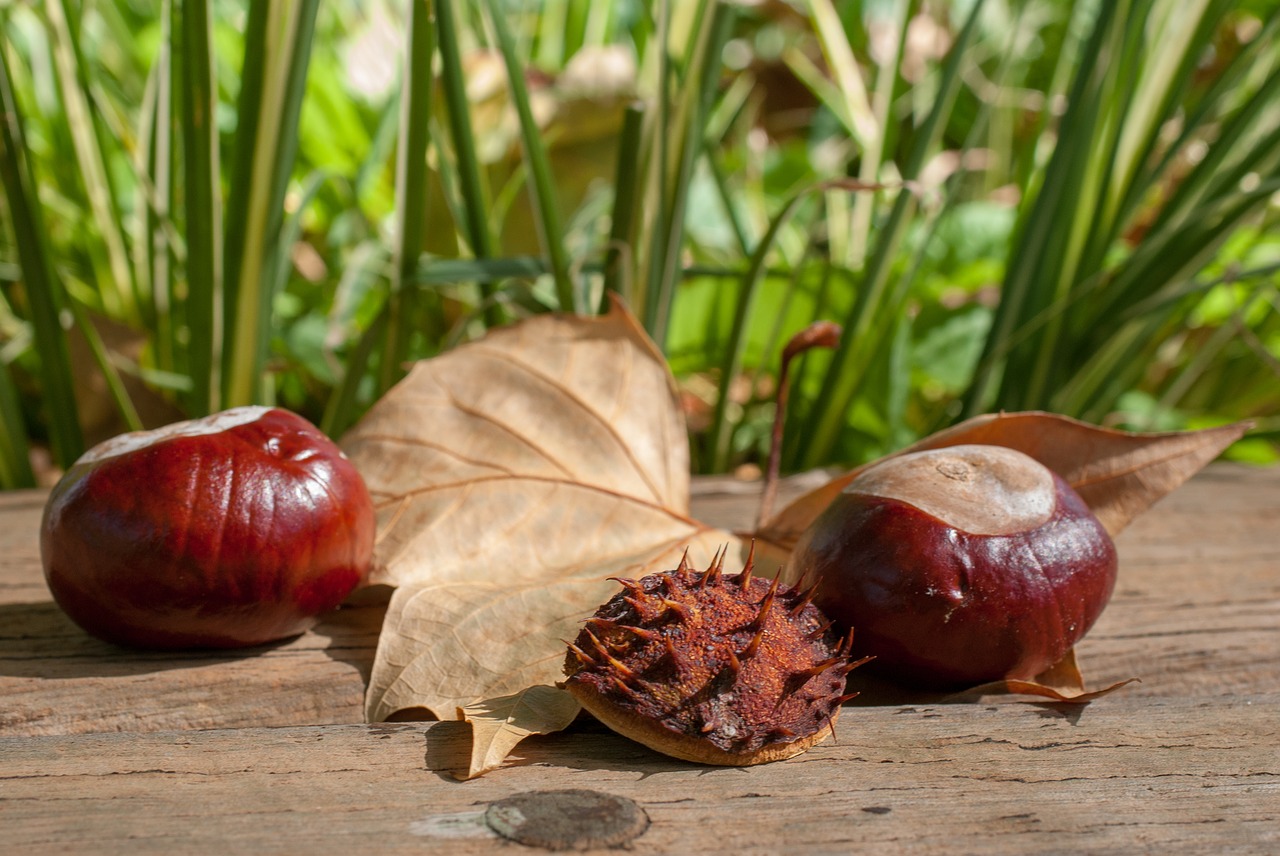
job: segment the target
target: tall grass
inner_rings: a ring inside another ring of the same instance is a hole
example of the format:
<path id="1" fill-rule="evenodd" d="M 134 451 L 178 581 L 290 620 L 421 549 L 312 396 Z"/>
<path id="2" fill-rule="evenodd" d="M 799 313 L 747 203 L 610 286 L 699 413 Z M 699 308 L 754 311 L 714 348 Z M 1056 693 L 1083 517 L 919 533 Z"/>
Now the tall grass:
<path id="1" fill-rule="evenodd" d="M 64 465 L 80 454 L 84 446 L 76 415 L 69 356 L 60 313 L 65 299 L 53 265 L 44 215 L 38 196 L 27 149 L 21 111 L 17 105 L 7 58 L 0 53 L 0 169 L 8 211 L 12 219 L 20 270 L 24 281 L 34 345 L 41 354 L 40 377 L 50 428 L 49 437 L 56 460 Z M 0 385 L 5 433 L 3 474 L 8 485 L 28 483 L 33 479 L 25 441 L 25 428 L 15 405 L 12 386 L 7 373 Z"/>
<path id="2" fill-rule="evenodd" d="M 1094 420 L 1106 419 L 1123 393 L 1137 386 L 1156 352 L 1185 319 L 1195 301 L 1176 299 L 1236 229 L 1261 214 L 1280 187 L 1280 79 L 1274 40 L 1280 20 L 1273 17 L 1251 46 L 1226 62 L 1220 84 L 1203 94 L 1186 116 L 1184 98 L 1198 72 L 1196 59 L 1206 54 L 1234 3 L 1203 0 L 1194 3 L 1122 2 L 1103 5 L 1081 53 L 1052 158 L 1024 211 L 1001 292 L 1002 300 L 966 402 L 966 411 L 1044 407 Z M 1185 163 L 1186 146 L 1213 138 L 1199 162 Z M 1161 131 L 1180 126 L 1172 145 L 1161 142 Z M 1147 199 L 1169 196 L 1154 214 L 1146 207 Z M 1137 225 L 1144 231 L 1138 244 L 1128 236 Z M 1242 78 L 1256 74 L 1254 86 Z"/>
<path id="3" fill-rule="evenodd" d="M 794 3 L 460 0 L 320 4 L 314 0 L 156 0 L 152 3 L 57 0 L 34 8 L 0 7 L 5 226 L 0 234 L 0 487 L 32 484 L 31 445 L 50 445 L 56 466 L 66 466 L 91 438 L 179 411 L 192 416 L 252 401 L 298 408 L 337 435 L 415 360 L 532 311 L 595 311 L 620 294 L 671 359 L 689 408 L 697 467 L 720 472 L 762 457 L 772 419 L 769 388 L 782 341 L 817 318 L 840 320 L 846 332 L 836 353 L 809 353 L 798 362 L 785 463 L 793 468 L 868 458 L 967 414 L 995 408 L 1045 408 L 1130 427 L 1177 427 L 1242 416 L 1261 417 L 1266 438 L 1280 419 L 1280 324 L 1273 230 L 1280 179 L 1280 7 L 1215 0 L 1103 0 L 1065 5 L 1045 0 L 896 0 L 886 4 Z M 97 375 L 115 417 L 107 427 L 86 422 L 86 376 Z M 132 331 L 140 345 L 107 344 L 109 324 Z M 391 47 L 398 40 L 404 59 L 371 83 Z"/>

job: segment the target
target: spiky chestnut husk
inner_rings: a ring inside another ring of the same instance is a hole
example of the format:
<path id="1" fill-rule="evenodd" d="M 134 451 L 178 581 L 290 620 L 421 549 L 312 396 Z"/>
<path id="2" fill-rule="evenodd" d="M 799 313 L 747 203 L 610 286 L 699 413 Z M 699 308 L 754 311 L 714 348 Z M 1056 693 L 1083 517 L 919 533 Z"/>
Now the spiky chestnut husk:
<path id="1" fill-rule="evenodd" d="M 741 575 L 723 576 L 723 551 L 702 574 L 691 569 L 686 557 L 675 570 L 652 574 L 637 581 L 619 579 L 624 590 L 602 605 L 569 647 L 564 685 L 588 711 L 617 732 L 670 756 L 703 763 L 740 766 L 779 760 L 802 753 L 831 734 L 844 696 L 845 676 L 860 663 L 848 660 L 849 640 L 839 641 L 829 622 L 811 602 L 812 593 L 753 577 L 750 558 Z"/>

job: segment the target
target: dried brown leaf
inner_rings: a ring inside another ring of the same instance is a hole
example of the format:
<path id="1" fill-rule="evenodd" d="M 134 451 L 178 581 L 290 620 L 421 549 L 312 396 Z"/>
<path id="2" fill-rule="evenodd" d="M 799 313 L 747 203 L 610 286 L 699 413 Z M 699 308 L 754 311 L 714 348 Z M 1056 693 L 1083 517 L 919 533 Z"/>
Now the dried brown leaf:
<path id="1" fill-rule="evenodd" d="M 511 695 L 533 685 L 554 683 L 559 677 L 564 647 L 559 640 L 575 636 L 583 614 L 607 598 L 616 586 L 594 576 L 520 583 L 494 581 L 419 583 L 399 588 L 392 597 L 381 635 L 366 699 L 366 719 L 382 722 L 398 711 L 421 706 L 443 720 L 454 718 L 459 710 L 479 700 Z"/>
<path id="2" fill-rule="evenodd" d="M 909 706 L 972 702 L 986 696 L 1005 695 L 1029 695 L 1064 703 L 1085 704 L 1139 680 L 1135 678 L 1117 682 L 1099 690 L 1086 691 L 1073 648 L 1060 661 L 1032 679 L 1008 679 L 993 681 L 959 691 L 946 691 L 896 683 L 888 675 L 859 671 L 850 676 L 848 689 L 861 692 L 855 704 L 860 706 L 905 705 Z"/>
<path id="3" fill-rule="evenodd" d="M 730 562 L 742 560 L 739 539 L 687 517 L 689 466 L 684 423 L 666 363 L 626 311 L 617 307 L 605 318 L 540 317 L 490 334 L 482 340 L 416 366 L 344 440 L 344 448 L 366 479 L 379 512 L 376 582 L 398 586 L 388 608 L 366 697 L 366 717 L 377 722 L 406 709 L 425 708 L 441 719 L 463 718 L 473 722 L 472 776 L 494 767 L 524 735 L 558 730 L 572 718 L 562 698 L 555 704 L 530 688 L 547 687 L 561 678 L 566 639 L 576 636 L 581 621 L 618 589 L 608 576 L 637 576 L 674 567 L 686 547 L 704 561 L 717 547 L 731 543 Z"/>
<path id="4" fill-rule="evenodd" d="M 1077 663 L 1075 652 L 1072 648 L 1060 661 L 1031 680 L 1007 679 L 983 684 L 957 694 L 953 698 L 1008 694 L 1037 696 L 1064 703 L 1085 704 L 1139 680 L 1135 678 L 1120 681 L 1101 689 L 1090 691 L 1085 691 L 1083 677 Z"/>
<path id="5" fill-rule="evenodd" d="M 965 444 L 999 445 L 1020 450 L 1058 473 L 1075 488 L 1113 536 L 1123 530 L 1131 520 L 1186 481 L 1246 432 L 1248 422 L 1191 432 L 1135 433 L 1097 427 L 1065 416 L 1042 412 L 981 415 L 926 438 L 894 454 Z M 791 503 L 763 527 L 756 537 L 788 552 L 807 528 L 866 466 L 842 475 Z"/>
<path id="6" fill-rule="evenodd" d="M 475 703 L 459 710 L 458 718 L 471 722 L 473 742 L 469 769 L 464 777 L 473 778 L 500 766 L 515 746 L 526 737 L 562 730 L 572 722 L 581 708 L 571 694 L 552 686 L 536 685 L 507 696 Z"/>
<path id="7" fill-rule="evenodd" d="M 366 479 L 379 513 L 376 582 L 401 586 L 422 581 L 541 579 L 547 570 L 572 567 L 593 550 L 624 556 L 671 536 L 665 532 L 655 540 L 652 531 L 694 527 L 687 517 L 689 465 L 684 423 L 667 365 L 629 314 L 619 308 L 600 319 L 542 315 L 415 366 L 406 379 L 390 391 L 344 439 L 343 447 Z"/>
<path id="8" fill-rule="evenodd" d="M 1008 679 L 989 683 L 978 686 L 956 695 L 955 699 L 1007 694 L 1012 695 L 1031 695 L 1049 699 L 1056 702 L 1075 704 L 1086 704 L 1132 683 L 1139 682 L 1138 678 L 1130 678 L 1097 690 L 1087 691 L 1079 691 L 1063 690 L 1031 680 Z"/>

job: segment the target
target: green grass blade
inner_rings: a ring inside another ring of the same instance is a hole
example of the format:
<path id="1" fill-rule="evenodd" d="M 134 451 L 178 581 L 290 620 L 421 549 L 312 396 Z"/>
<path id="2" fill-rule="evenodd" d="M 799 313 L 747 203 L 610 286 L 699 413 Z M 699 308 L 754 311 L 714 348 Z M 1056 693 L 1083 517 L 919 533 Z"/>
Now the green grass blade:
<path id="1" fill-rule="evenodd" d="M 244 56 L 240 72 L 240 87 L 236 107 L 237 122 L 229 170 L 228 191 L 223 228 L 223 273 L 222 313 L 227 322 L 223 355 L 223 396 L 229 402 L 233 397 L 245 405 L 253 395 L 238 387 L 237 375 L 242 385 L 247 370 L 243 367 L 256 329 L 240 330 L 242 323 L 254 324 L 253 310 L 241 316 L 242 294 L 253 287 L 257 274 L 253 269 L 254 258 L 246 259 L 247 245 L 252 239 L 259 256 L 265 228 L 264 199 L 267 189 L 261 175 L 255 175 L 264 159 L 262 148 L 272 142 L 275 124 L 271 115 L 263 128 L 264 102 L 267 96 L 270 57 L 279 55 L 278 39 L 270 38 L 272 29 L 279 26 L 280 0 L 249 3 L 244 33 Z M 247 298 L 257 304 L 250 293 Z"/>
<path id="2" fill-rule="evenodd" d="M 32 468 L 21 406 L 7 365 L 0 363 L 0 429 L 0 491 L 36 486 Z"/>
<path id="3" fill-rule="evenodd" d="M 656 106 L 648 126 L 644 157 L 645 191 L 644 206 L 647 216 L 639 223 L 634 244 L 640 256 L 637 260 L 635 287 L 641 323 L 651 337 L 655 337 L 661 301 L 659 285 L 663 270 L 662 253 L 668 229 L 667 183 L 670 169 L 673 116 L 672 93 L 673 65 L 671 51 L 671 25 L 672 13 L 670 0 L 659 0 L 656 5 L 652 37 L 646 40 L 649 63 L 654 63 L 651 57 L 656 56 L 657 91 Z M 705 9 L 705 3 L 696 3 L 700 16 Z"/>
<path id="4" fill-rule="evenodd" d="M 626 107 L 619 143 L 615 170 L 614 193 L 610 230 L 609 246 L 606 253 L 604 286 L 600 309 L 606 311 L 610 295 L 624 295 L 627 272 L 636 270 L 632 254 L 636 251 L 630 241 L 636 221 L 641 198 L 638 189 L 641 167 L 640 153 L 645 112 L 644 103 L 636 102 Z"/>
<path id="5" fill-rule="evenodd" d="M 456 172 L 462 198 L 463 222 L 472 252 L 476 258 L 485 259 L 494 256 L 494 242 L 489 223 L 489 214 L 492 208 L 482 179 L 477 144 L 471 122 L 470 107 L 465 88 L 466 84 L 453 9 L 454 0 L 436 0 L 436 21 L 441 62 L 441 82 L 456 162 Z M 501 307 L 491 301 L 495 290 L 487 283 L 480 283 L 481 300 L 489 302 L 484 314 L 486 324 L 497 327 L 504 319 Z"/>
<path id="6" fill-rule="evenodd" d="M 280 72 L 282 91 L 280 114 L 274 119 L 280 124 L 271 167 L 267 177 L 271 185 L 271 194 L 267 204 L 266 246 L 262 254 L 257 316 L 256 345 L 253 362 L 254 376 L 260 383 L 269 376 L 267 372 L 271 339 L 274 328 L 272 315 L 276 298 L 284 289 L 291 266 L 291 252 L 298 232 L 286 229 L 286 196 L 292 181 L 299 143 L 300 118 L 306 91 L 318 10 L 320 0 L 299 0 L 288 19 L 285 38 L 287 61 Z M 262 388 L 255 388 L 252 397 L 255 402 L 263 398 Z M 304 186 L 300 207 L 309 199 Z M 293 217 L 294 226 L 298 225 L 297 217 Z"/>
<path id="7" fill-rule="evenodd" d="M 868 92 L 843 24 L 832 0 L 807 0 L 814 31 L 835 83 L 835 92 L 841 103 L 841 114 L 847 122 L 847 127 L 860 149 L 868 149 L 879 132 Z"/>
<path id="8" fill-rule="evenodd" d="M 765 278 L 767 260 L 783 229 L 795 214 L 800 204 L 815 193 L 825 193 L 839 189 L 846 191 L 873 191 L 883 189 L 877 185 L 865 185 L 852 179 L 823 182 L 805 189 L 791 196 L 774 216 L 766 232 L 755 249 L 734 306 L 734 318 L 729 337 L 724 346 L 724 354 L 719 373 L 719 392 L 712 422 L 712 432 L 710 462 L 711 471 L 724 472 L 728 466 L 734 425 L 728 420 L 729 391 L 734 379 L 741 373 L 748 329 L 758 302 L 760 287 Z"/>
<path id="9" fill-rule="evenodd" d="M 112 360 L 109 352 L 87 312 L 73 297 L 68 296 L 67 305 L 73 318 L 76 327 L 84 338 L 94 361 L 102 375 L 107 387 L 108 394 L 128 431 L 139 431 L 144 427 L 137 411 L 125 388 L 119 372 Z"/>
<path id="10" fill-rule="evenodd" d="M 123 220 L 107 164 L 106 142 L 96 121 L 89 91 L 90 73 L 79 48 L 77 10 L 65 0 L 53 0 L 44 6 L 52 34 L 53 54 L 56 65 L 59 91 L 94 222 L 105 250 L 106 264 L 98 275 L 98 291 L 104 306 L 113 316 L 136 323 L 139 317 L 134 278 L 122 226 Z"/>
<path id="11" fill-rule="evenodd" d="M 1177 189 L 1151 227 L 1152 232 L 1178 226 L 1199 216 L 1199 208 L 1207 201 L 1237 186 L 1246 174 L 1256 171 L 1257 149 L 1261 146 L 1273 145 L 1276 138 L 1273 114 L 1280 102 L 1280 74 L 1273 73 L 1239 110 L 1228 117 L 1205 155 L 1190 173 L 1183 177 Z"/>
<path id="12" fill-rule="evenodd" d="M 319 426 L 329 437 L 337 438 L 355 421 L 360 410 L 359 399 L 360 386 L 367 373 L 372 356 L 386 336 L 390 326 L 389 308 L 384 307 L 345 359 L 342 380 L 330 395 Z"/>
<path id="13" fill-rule="evenodd" d="M 214 75 L 211 11 L 207 0 L 177 0 L 180 19 L 179 73 L 180 77 L 180 121 L 183 147 L 187 298 L 185 302 L 187 329 L 187 368 L 193 387 L 187 398 L 187 411 L 196 416 L 221 409 L 220 382 L 220 342 L 223 326 L 221 303 L 222 278 L 220 173 L 215 112 L 217 102 Z"/>
<path id="14" fill-rule="evenodd" d="M 157 147 L 156 128 L 160 95 L 160 82 L 163 75 L 165 47 L 162 41 L 157 58 L 148 72 L 144 93 L 138 112 L 138 143 L 132 164 L 137 183 L 132 196 L 132 211 L 130 221 L 130 232 L 132 237 L 131 260 L 138 292 L 143 326 L 154 331 L 158 326 L 153 295 L 155 289 L 153 284 L 155 244 L 152 240 L 152 217 L 156 208 L 152 200 L 154 193 L 154 164 L 153 157 Z"/>
<path id="15" fill-rule="evenodd" d="M 998 407 L 1010 409 L 1047 408 L 1086 418 L 1102 418 L 1122 394 L 1142 383 L 1145 365 L 1155 356 L 1151 337 L 1170 335 L 1188 308 L 1164 300 L 1146 316 L 1130 311 L 1136 305 L 1154 306 L 1151 295 L 1174 293 L 1215 255 L 1232 230 L 1260 212 L 1280 162 L 1280 134 L 1264 121 L 1280 102 L 1280 86 L 1265 73 L 1256 92 L 1212 86 L 1167 157 L 1155 157 L 1161 131 L 1184 114 L 1184 102 L 1229 4 L 1215 0 L 1188 5 L 1156 0 L 1104 4 L 1078 63 L 1069 104 L 1044 181 L 1029 206 L 1008 265 L 999 308 L 965 404 L 969 414 Z M 1151 224 L 1145 224 L 1143 241 L 1118 263 L 1113 259 L 1140 207 L 1171 185 L 1177 188 Z M 1188 171 L 1172 159 L 1191 140 L 1208 135 L 1214 140 L 1205 157 Z M 1249 57 L 1254 72 L 1271 66 L 1275 59 L 1257 52 Z M 1252 195 L 1239 190 L 1248 178 L 1262 187 Z M 1162 53 L 1151 54 L 1148 42 L 1156 37 Z"/>
<path id="16" fill-rule="evenodd" d="M 1180 111 L 1205 53 L 1218 32 L 1223 17 L 1235 0 L 1199 0 L 1204 7 L 1193 31 L 1183 10 L 1167 17 L 1180 39 L 1177 45 L 1161 45 L 1160 59 L 1154 64 L 1164 83 L 1158 98 L 1153 94 L 1135 95 L 1134 102 L 1144 108 L 1146 121 L 1126 129 L 1128 147 L 1126 167 L 1119 172 L 1124 178 L 1113 183 L 1112 194 L 1117 197 L 1115 220 L 1123 224 L 1133 216 L 1165 173 L 1165 169 L 1192 134 L 1202 129 L 1209 105 L 1217 101 L 1212 92 L 1221 81 L 1234 77 L 1233 69 L 1242 57 L 1257 50 L 1257 40 L 1240 52 L 1211 88 L 1209 99 L 1184 120 L 1180 138 L 1160 152 L 1162 126 Z M 1158 82 L 1161 78 L 1156 72 L 1149 76 Z M 1279 20 L 1268 25 L 1274 29 Z"/>
<path id="17" fill-rule="evenodd" d="M 490 23 L 505 64 L 510 90 L 510 96 L 519 120 L 523 149 L 531 180 L 529 185 L 544 252 L 550 261 L 556 291 L 562 311 L 584 314 L 589 311 L 585 295 L 579 285 L 575 285 L 564 240 L 564 230 L 553 177 L 541 130 L 534 117 L 520 59 L 501 0 L 486 0 Z"/>
<path id="18" fill-rule="evenodd" d="M 1272 45 L 1280 28 L 1280 16 L 1272 16 L 1257 35 L 1234 56 L 1188 113 L 1178 137 L 1167 145 L 1162 156 L 1148 167 L 1142 179 L 1135 182 L 1125 206 L 1125 219 L 1130 218 L 1143 201 L 1143 193 L 1167 173 L 1171 164 L 1186 151 L 1187 144 L 1205 132 L 1206 127 L 1223 111 L 1222 106 L 1236 95 L 1248 76 L 1267 60 L 1263 55 L 1267 47 Z M 1189 85 L 1198 67 L 1199 56 L 1188 56 L 1188 63 L 1191 67 L 1184 72 L 1187 78 L 1184 88 Z M 1217 21 L 1218 6 L 1230 6 L 1233 0 L 1220 0 L 1205 18 L 1210 21 Z"/>
<path id="19" fill-rule="evenodd" d="M 1120 267 L 1103 296 L 1092 305 L 1097 313 L 1091 341 L 1095 344 L 1115 330 L 1117 320 L 1128 316 L 1132 307 L 1148 300 L 1152 295 L 1178 286 L 1192 277 L 1208 262 L 1233 231 L 1265 207 L 1270 196 L 1280 190 L 1280 174 L 1274 174 L 1271 179 L 1248 193 L 1234 194 L 1200 208 L 1201 217 L 1184 224 L 1182 228 L 1166 230 L 1149 238 L 1140 250 Z M 1272 157 L 1280 154 L 1279 148 Z"/>
<path id="20" fill-rule="evenodd" d="M 879 179 L 887 142 L 894 119 L 894 96 L 899 78 L 899 67 L 906 44 L 910 21 L 916 11 L 916 3 L 900 0 L 897 4 L 898 18 L 894 21 L 898 34 L 890 60 L 880 67 L 877 73 L 870 106 L 871 117 L 864 121 L 871 136 L 864 140 L 859 159 L 859 180 L 870 183 Z M 850 235 L 843 258 L 835 257 L 854 269 L 860 269 L 864 263 L 871 236 L 876 199 L 872 195 L 864 194 L 854 198 L 850 215 Z"/>
<path id="21" fill-rule="evenodd" d="M 566 59 L 566 27 L 568 20 L 569 0 L 541 0 L 537 16 L 538 26 L 536 34 L 537 47 L 535 61 L 543 67 L 552 68 L 562 67 Z"/>
<path id="22" fill-rule="evenodd" d="M 610 41 L 613 24 L 613 17 L 618 7 L 615 3 L 589 2 L 584 29 L 583 46 L 589 48 L 602 47 Z"/>
<path id="23" fill-rule="evenodd" d="M 800 468 L 812 468 L 831 459 L 845 425 L 848 412 L 879 342 L 893 331 L 883 312 L 893 261 L 902 242 L 911 216 L 917 209 L 917 198 L 905 187 L 898 195 L 884 224 L 880 229 L 864 275 L 862 288 L 846 321 L 840 345 L 826 372 L 812 415 L 804 431 L 805 441 L 799 457 Z M 902 169 L 904 180 L 915 181 L 936 146 L 961 85 L 961 67 L 968 60 L 967 52 L 974 39 L 984 2 L 977 0 L 957 37 L 944 64 L 934 104 L 918 133 Z"/>
<path id="24" fill-rule="evenodd" d="M 1077 221 L 1063 222 L 1064 213 L 1079 210 L 1069 203 L 1088 157 L 1097 120 L 1096 101 L 1089 96 L 1101 87 L 1106 65 L 1102 60 L 1105 49 L 1117 32 L 1118 4 L 1102 3 L 1094 27 L 1082 48 L 1062 125 L 1067 131 L 1054 150 L 1040 185 L 1014 238 L 996 313 L 964 405 L 965 415 L 972 416 L 993 406 L 1001 392 L 1010 359 L 994 359 L 996 352 L 1012 353 L 1007 345 L 1026 319 L 1035 317 L 1054 301 L 1042 282 L 1059 283 L 1069 228 L 1079 225 Z M 1022 361 L 1033 364 L 1033 354 Z"/>
<path id="25" fill-rule="evenodd" d="M 146 267 L 150 290 L 148 295 L 154 322 L 152 341 L 156 366 L 162 371 L 173 372 L 176 365 L 177 342 L 172 303 L 174 291 L 174 247 L 181 241 L 172 220 L 174 164 L 175 151 L 180 150 L 180 141 L 174 137 L 173 61 L 172 52 L 174 45 L 171 3 L 163 3 L 161 11 L 161 29 L 160 46 L 153 71 L 155 80 L 154 110 L 150 118 L 146 159 L 140 170 L 138 211 L 141 221 L 137 239 L 142 251 L 140 255 Z"/>
<path id="26" fill-rule="evenodd" d="M 493 282 L 505 279 L 518 278 L 533 279 L 551 273 L 548 261 L 540 257 L 511 257 L 482 260 L 456 259 L 432 259 L 419 267 L 413 277 L 413 283 L 423 286 L 438 285 L 462 281 Z"/>
<path id="27" fill-rule="evenodd" d="M 744 257 L 750 257 L 752 240 L 749 231 L 749 225 L 745 222 L 738 206 L 735 202 L 731 176 L 726 171 L 723 165 L 716 156 L 712 146 L 708 143 L 705 153 L 705 160 L 726 218 L 732 231 L 737 251 Z"/>
<path id="28" fill-rule="evenodd" d="M 834 82 L 834 93 L 840 104 L 840 113 L 859 152 L 860 169 L 859 179 L 873 182 L 878 176 L 885 130 L 878 120 L 860 68 L 856 60 L 843 23 L 831 0 L 807 0 L 813 28 Z M 866 239 L 870 224 L 872 197 L 862 196 L 852 200 L 843 193 L 828 194 L 827 207 L 832 257 L 838 264 L 855 269 L 862 267 L 866 250 Z M 880 72 L 881 80 L 896 78 L 897 55 Z M 898 2 L 899 15 L 905 16 L 909 5 L 905 2 Z M 906 28 L 904 19 L 899 32 L 902 36 L 895 41 L 899 46 L 905 37 Z M 853 205 L 862 207 L 855 215 Z M 888 103 L 886 99 L 881 107 L 887 109 Z"/>
<path id="29" fill-rule="evenodd" d="M 299 190 L 297 205 L 285 218 L 278 230 L 278 243 L 283 250 L 274 254 L 273 260 L 275 267 L 268 275 L 268 293 L 275 295 L 283 292 L 293 268 L 293 259 L 287 248 L 293 247 L 300 239 L 303 231 L 303 218 L 317 196 L 326 185 L 334 183 L 332 175 L 317 170 L 307 177 Z"/>
<path id="30" fill-rule="evenodd" d="M 311 50 L 318 0 L 275 1 L 254 5 L 267 11 L 251 12 L 250 23 L 264 32 L 247 36 L 247 48 L 261 42 L 265 64 L 246 56 L 246 68 L 253 71 L 241 93 L 240 115 L 255 117 L 246 127 L 246 137 L 237 139 L 237 167 L 249 171 L 232 181 L 233 195 L 228 206 L 228 236 L 237 233 L 238 247 L 227 246 L 227 276 L 224 306 L 228 321 L 223 380 L 225 406 L 239 406 L 261 400 L 271 325 L 271 314 L 279 256 L 290 250 L 280 242 L 285 198 L 298 145 L 298 122 Z M 230 257 L 237 248 L 240 254 L 237 260 Z"/>
<path id="31" fill-rule="evenodd" d="M 651 293 L 655 310 L 649 332 L 660 349 L 665 345 L 685 235 L 684 227 L 690 189 L 697 157 L 704 151 L 706 122 L 720 81 L 723 49 L 732 33 L 737 9 L 729 3 L 715 2 L 713 14 L 705 18 L 686 72 L 686 103 L 681 105 L 680 120 L 675 131 L 679 135 L 678 150 L 679 154 L 673 184 L 666 201 L 665 232 L 657 236 L 662 242 L 655 266 L 658 275 Z"/>
<path id="32" fill-rule="evenodd" d="M 728 469 L 734 426 L 728 417 L 731 384 L 741 371 L 748 329 L 759 295 L 766 260 L 781 231 L 794 214 L 800 203 L 811 195 L 811 188 L 791 196 L 775 216 L 757 246 L 734 304 L 734 317 L 728 340 L 724 346 L 724 356 L 720 367 L 719 386 L 714 414 L 711 422 L 712 430 L 710 449 L 709 471 L 723 472 Z"/>
<path id="33" fill-rule="evenodd" d="M 1161 128 L 1176 109 L 1177 99 L 1185 81 L 1212 43 L 1220 17 L 1226 10 L 1225 4 L 1211 0 L 1177 0 L 1175 12 L 1171 3 L 1159 4 L 1149 12 L 1148 18 L 1132 28 L 1143 42 L 1138 50 L 1142 57 L 1123 116 L 1123 123 L 1112 159 L 1114 168 L 1105 193 L 1105 206 L 1100 213 L 1101 223 L 1110 225 L 1120 207 L 1125 190 L 1133 184 L 1133 177 L 1149 158 L 1156 144 Z M 1160 45 L 1159 50 L 1150 51 L 1146 41 Z M 1154 32 L 1143 32 L 1142 23 L 1155 28 Z"/>
<path id="34" fill-rule="evenodd" d="M 249 3 L 243 33 L 243 58 L 239 73 L 239 89 L 236 105 L 236 134 L 232 144 L 232 155 L 229 163 L 227 209 L 243 212 L 249 203 L 259 126 L 263 119 L 262 102 L 269 72 L 268 63 L 270 53 L 279 50 L 278 38 L 269 38 L 273 26 L 279 27 L 280 0 Z M 228 217 L 224 234 L 224 250 L 226 254 L 225 276 L 229 282 L 237 278 L 248 226 L 244 217 Z"/>
<path id="35" fill-rule="evenodd" d="M 1130 306 L 1126 311 L 1117 318 L 1118 322 L 1125 323 L 1139 319 L 1144 316 L 1161 314 L 1193 295 L 1202 294 L 1219 285 L 1250 282 L 1256 279 L 1268 279 L 1280 274 L 1280 262 L 1240 271 L 1233 270 L 1227 274 L 1217 277 L 1206 282 L 1194 281 L 1179 283 L 1174 282 L 1147 298 Z"/>
<path id="36" fill-rule="evenodd" d="M 436 47 L 429 0 L 412 0 L 409 15 L 409 27 L 401 94 L 400 134 L 397 152 L 396 183 L 397 210 L 391 288 L 387 305 L 388 321 L 382 337 L 382 350 L 377 388 L 380 395 L 399 379 L 408 351 L 411 291 L 406 287 L 417 271 L 425 227 L 427 205 L 426 190 L 427 150 L 430 140 L 429 127 L 434 83 L 432 65 Z"/>
<path id="37" fill-rule="evenodd" d="M 1116 171 L 1128 169 L 1121 151 L 1138 90 L 1132 82 L 1141 76 L 1145 29 L 1140 9 L 1120 2 L 1114 26 L 1104 32 L 1103 61 L 1079 78 L 1084 85 L 1076 89 L 1074 102 L 1059 131 L 1057 148 L 1068 155 L 1061 160 L 1064 193 L 1060 198 L 1055 218 L 1057 225 L 1039 263 L 1026 305 L 1037 308 L 1058 303 L 1069 306 L 1065 313 L 1054 312 L 1032 346 L 1014 360 L 1009 376 L 1013 381 L 1003 401 L 1005 407 L 1031 409 L 1047 398 L 1066 372 L 1062 357 L 1073 319 L 1072 309 L 1089 307 L 1069 301 L 1080 278 L 1101 265 L 1115 235 L 1112 202 L 1119 198 L 1109 190 L 1119 178 Z"/>
<path id="38" fill-rule="evenodd" d="M 36 349 L 40 357 L 41 384 L 54 458 L 59 467 L 67 468 L 84 450 L 73 387 L 72 371 L 67 343 L 60 320 L 60 310 L 64 302 L 60 284 L 51 261 L 49 242 L 28 152 L 21 114 L 13 87 L 6 52 L 0 48 L 0 175 L 10 216 L 31 317 Z"/>

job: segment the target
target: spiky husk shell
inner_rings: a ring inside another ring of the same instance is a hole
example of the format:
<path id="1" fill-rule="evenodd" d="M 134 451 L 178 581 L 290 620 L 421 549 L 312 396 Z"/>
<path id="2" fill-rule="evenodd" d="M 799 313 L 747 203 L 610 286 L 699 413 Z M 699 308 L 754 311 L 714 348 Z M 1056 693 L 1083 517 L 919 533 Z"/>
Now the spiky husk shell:
<path id="1" fill-rule="evenodd" d="M 619 580 L 625 589 L 600 607 L 568 649 L 565 687 L 596 717 L 616 731 L 661 752 L 687 760 L 722 765 L 748 765 L 790 757 L 804 751 L 830 734 L 844 697 L 845 676 L 857 664 L 847 661 L 847 648 L 829 628 L 831 624 L 810 601 L 811 594 L 751 576 L 750 562 L 741 575 L 721 575 L 722 555 L 703 573 L 694 572 L 684 560 L 678 569 L 650 575 L 638 581 Z"/>

